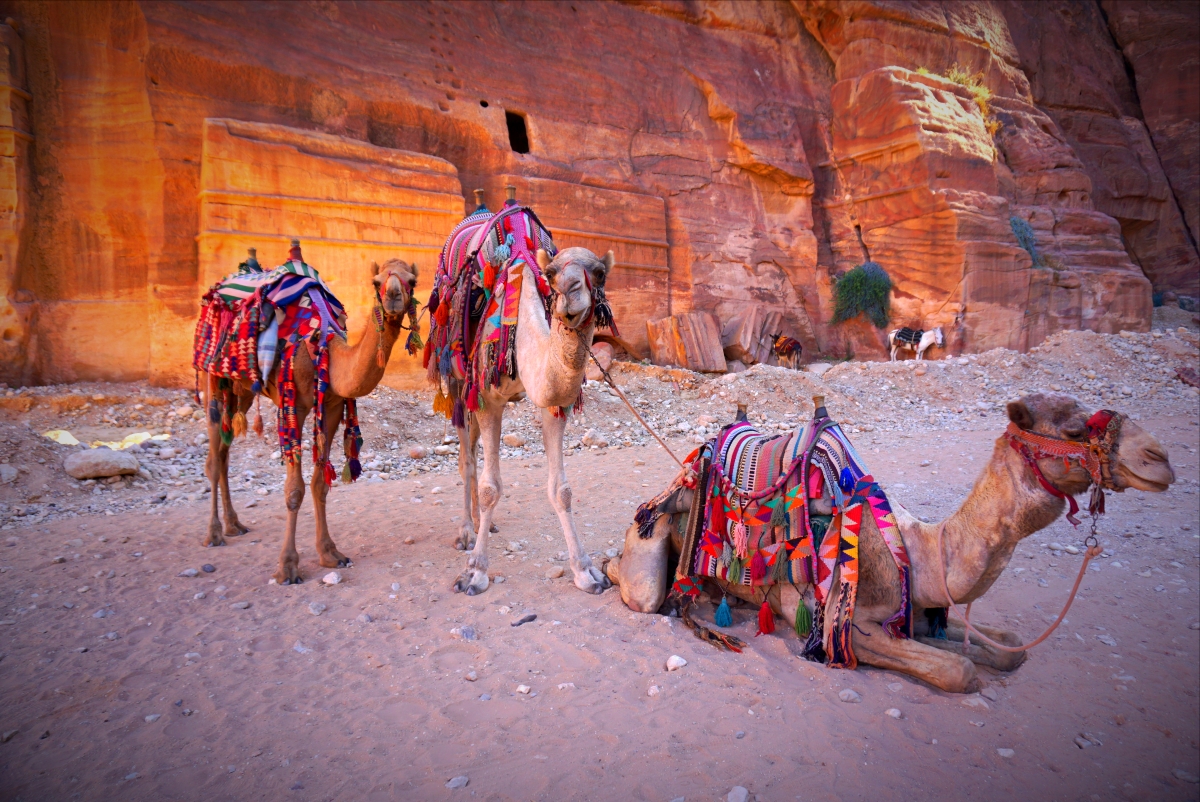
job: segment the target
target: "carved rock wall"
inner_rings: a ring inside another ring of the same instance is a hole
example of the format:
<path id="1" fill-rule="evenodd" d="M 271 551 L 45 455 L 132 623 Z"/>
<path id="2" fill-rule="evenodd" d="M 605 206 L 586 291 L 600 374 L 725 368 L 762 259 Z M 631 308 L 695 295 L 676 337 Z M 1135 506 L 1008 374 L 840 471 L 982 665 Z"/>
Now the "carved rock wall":
<path id="1" fill-rule="evenodd" d="M 9 110 L 29 117 L 13 161 L 13 214 L 0 229 L 0 316 L 5 354 L 0 380 L 34 382 L 103 378 L 179 383 L 188 375 L 191 327 L 203 289 L 255 245 L 264 264 L 281 262 L 290 235 L 304 240 L 306 257 L 351 293 L 367 264 L 398 255 L 416 261 L 427 293 L 439 243 L 478 186 L 495 208 L 510 182 L 565 244 L 615 251 L 610 293 L 624 337 L 646 349 L 645 322 L 700 309 L 724 322 L 753 304 L 777 312 L 808 355 L 882 354 L 883 335 L 861 321 L 830 325 L 832 279 L 870 255 L 896 279 L 894 324 L 949 325 L 953 350 L 1031 346 L 1057 328 L 1140 329 L 1149 324 L 1149 285 L 1188 289 L 1195 251 L 1187 230 L 1187 147 L 1175 143 L 1176 110 L 1161 96 L 1151 118 L 1138 69 L 1166 68 L 1144 43 L 1154 26 L 1117 3 L 1036 4 L 992 2 L 731 2 L 306 4 L 148 3 L 108 0 L 84 4 L 6 0 L 24 83 L 10 77 Z M 993 136 L 967 89 L 937 76 L 955 63 L 981 74 L 992 94 Z M 1011 233 L 1011 216 L 1028 219 L 1051 266 L 1036 266 Z M 398 354 L 389 382 L 419 384 L 417 361 Z M 527 127 L 528 153 L 516 152 L 508 131 L 513 114 Z M 1051 32 L 1089 51 L 1076 59 L 1053 46 Z M 1066 80 L 1075 65 L 1087 65 L 1088 77 Z M 1136 90 L 1125 76 L 1125 60 L 1134 65 Z M 1075 86 L 1078 103 L 1054 93 Z"/>

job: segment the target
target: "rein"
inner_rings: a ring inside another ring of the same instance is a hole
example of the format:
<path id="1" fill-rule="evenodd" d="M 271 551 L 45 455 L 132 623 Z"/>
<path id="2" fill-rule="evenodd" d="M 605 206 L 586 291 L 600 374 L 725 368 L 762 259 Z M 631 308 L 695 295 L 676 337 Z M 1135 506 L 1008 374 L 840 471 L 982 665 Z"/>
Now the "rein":
<path id="1" fill-rule="evenodd" d="M 379 367 L 385 367 L 386 361 L 383 351 L 383 334 L 385 325 L 394 326 L 400 331 L 411 331 L 404 347 L 413 357 L 422 346 L 419 330 L 419 322 L 428 310 L 427 306 L 418 316 L 417 311 L 418 303 L 415 296 L 415 287 L 410 287 L 410 298 L 406 310 L 393 318 L 384 313 L 380 292 L 383 282 L 375 289 L 372 319 L 377 335 L 376 361 Z M 405 326 L 402 321 L 406 313 L 409 318 L 409 325 Z"/>

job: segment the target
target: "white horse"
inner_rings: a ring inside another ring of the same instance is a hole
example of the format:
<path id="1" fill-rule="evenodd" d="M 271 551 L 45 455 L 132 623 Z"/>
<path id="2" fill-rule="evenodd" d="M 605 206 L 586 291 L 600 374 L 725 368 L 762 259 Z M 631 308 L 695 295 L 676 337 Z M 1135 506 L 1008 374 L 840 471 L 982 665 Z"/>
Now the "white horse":
<path id="1" fill-rule="evenodd" d="M 917 360 L 921 360 L 925 351 L 931 346 L 935 344 L 939 347 L 944 347 L 943 329 L 939 326 L 927 331 L 915 330 L 907 327 L 891 331 L 888 336 L 889 343 L 891 350 L 891 361 L 896 361 L 897 352 L 902 348 L 915 351 Z"/>

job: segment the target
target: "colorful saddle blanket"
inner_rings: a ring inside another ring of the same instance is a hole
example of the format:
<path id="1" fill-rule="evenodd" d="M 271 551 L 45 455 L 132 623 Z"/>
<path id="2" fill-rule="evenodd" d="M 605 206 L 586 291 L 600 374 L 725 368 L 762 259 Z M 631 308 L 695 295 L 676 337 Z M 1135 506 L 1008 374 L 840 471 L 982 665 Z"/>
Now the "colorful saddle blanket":
<path id="1" fill-rule="evenodd" d="M 551 294 L 534 255 L 540 247 L 552 256 L 558 253 L 550 233 L 530 209 L 510 202 L 495 215 L 482 206 L 457 225 L 442 248 L 429 305 L 431 316 L 430 335 L 425 347 L 424 362 L 430 381 L 439 387 L 433 408 L 451 418 L 457 428 L 464 425 L 466 412 L 481 408 L 481 390 L 516 374 L 515 336 L 524 267 L 529 267 L 544 303 Z"/>
<path id="2" fill-rule="evenodd" d="M 887 496 L 866 469 L 864 463 L 836 422 L 826 418 L 809 422 L 790 435 L 763 434 L 746 422 L 732 424 L 698 452 L 712 460 L 707 481 L 700 483 L 707 491 L 702 523 L 693 553 L 687 556 L 694 575 L 719 578 L 735 584 L 764 586 L 784 581 L 795 584 L 813 584 L 818 613 L 804 650 L 807 657 L 852 669 L 856 664 L 850 642 L 858 579 L 858 539 L 864 515 L 871 514 L 899 569 L 903 585 L 901 608 L 884 626 L 893 637 L 912 637 L 909 560 Z M 827 487 L 832 493 L 833 517 L 810 515 L 807 500 L 822 497 Z M 825 602 L 831 593 L 837 594 L 833 621 L 824 621 Z M 695 592 L 695 582 L 682 581 L 675 586 L 682 592 Z"/>
<path id="3" fill-rule="evenodd" d="M 304 344 L 315 367 L 313 462 L 330 484 L 337 477 L 328 459 L 323 458 L 325 401 L 329 386 L 329 346 L 334 336 L 346 340 L 345 309 L 313 267 L 303 262 L 298 247 L 293 247 L 288 261 L 271 271 L 240 270 L 214 285 L 204 297 L 194 339 L 194 370 L 219 377 L 218 389 L 210 403 L 209 417 L 220 424 L 222 437 L 227 444 L 233 439 L 236 402 L 231 379 L 250 380 L 254 391 L 259 393 L 274 366 L 274 355 L 282 344 L 278 381 L 280 401 L 277 424 L 282 459 L 299 461 L 302 439 L 296 408 L 294 358 L 297 347 Z M 341 476 L 346 483 L 355 480 L 361 472 L 358 457 L 362 442 L 354 399 L 346 399 L 343 412 L 345 465 Z"/>

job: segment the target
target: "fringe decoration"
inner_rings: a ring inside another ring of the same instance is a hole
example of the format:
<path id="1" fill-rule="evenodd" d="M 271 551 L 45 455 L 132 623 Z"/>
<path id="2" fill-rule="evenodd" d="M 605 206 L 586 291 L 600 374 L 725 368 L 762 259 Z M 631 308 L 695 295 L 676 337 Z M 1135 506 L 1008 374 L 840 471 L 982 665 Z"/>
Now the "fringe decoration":
<path id="1" fill-rule="evenodd" d="M 733 552 L 730 544 L 726 541 L 723 545 L 721 556 L 719 558 L 719 563 L 728 570 L 733 558 Z"/>
<path id="2" fill-rule="evenodd" d="M 348 460 L 343 467 L 340 477 L 341 482 L 344 484 L 350 484 L 353 480 L 350 467 L 350 463 Z"/>
<path id="3" fill-rule="evenodd" d="M 639 539 L 649 539 L 652 534 L 653 528 L 659 516 L 655 505 L 649 502 L 640 505 L 635 515 L 635 521 L 638 526 Z"/>
<path id="4" fill-rule="evenodd" d="M 406 341 L 405 349 L 410 356 L 416 356 L 419 350 L 423 348 L 423 341 L 414 323 L 414 327 L 411 331 Z"/>
<path id="5" fill-rule="evenodd" d="M 442 390 L 440 385 L 433 402 L 433 411 L 448 419 L 452 416 L 454 406 L 449 397 Z"/>
<path id="6" fill-rule="evenodd" d="M 775 629 L 774 619 L 774 615 L 769 604 L 765 598 L 758 612 L 758 630 L 755 636 L 774 633 Z"/>
<path id="7" fill-rule="evenodd" d="M 761 584 L 767 573 L 767 565 L 759 550 L 756 549 L 750 561 L 750 566 L 751 584 Z"/>
<path id="8" fill-rule="evenodd" d="M 737 522 L 733 529 L 733 540 L 736 552 L 739 558 L 743 560 L 748 556 L 748 540 L 749 534 L 748 527 L 742 522 Z"/>
<path id="9" fill-rule="evenodd" d="M 452 425 L 457 429 L 465 428 L 466 424 L 465 418 L 466 408 L 462 399 L 455 399 L 452 408 L 452 416 L 451 414 Z"/>
<path id="10" fill-rule="evenodd" d="M 245 435 L 248 429 L 248 424 L 246 415 L 240 410 L 233 415 L 232 422 L 232 434 L 234 438 L 241 437 Z"/>
<path id="11" fill-rule="evenodd" d="M 798 637 L 802 639 L 807 638 L 812 630 L 812 615 L 802 597 L 798 605 L 794 625 L 795 631 Z"/>
<path id="12" fill-rule="evenodd" d="M 781 495 L 773 509 L 769 525 L 772 529 L 785 526 L 787 522 L 787 516 L 785 510 L 787 502 L 786 497 Z"/>
<path id="13" fill-rule="evenodd" d="M 714 621 L 716 625 L 725 628 L 729 627 L 733 625 L 731 610 L 725 597 L 723 597 L 720 604 L 717 609 L 714 616 Z"/>
<path id="14" fill-rule="evenodd" d="M 680 615 L 683 622 L 693 633 L 698 638 L 719 648 L 738 653 L 745 647 L 746 643 L 734 636 L 714 631 L 692 620 L 690 613 L 691 599 L 686 597 L 680 607 Z"/>
<path id="15" fill-rule="evenodd" d="M 255 412 L 252 424 L 252 428 L 255 434 L 261 438 L 264 434 L 264 425 L 260 407 L 260 397 L 256 397 L 255 402 Z"/>

